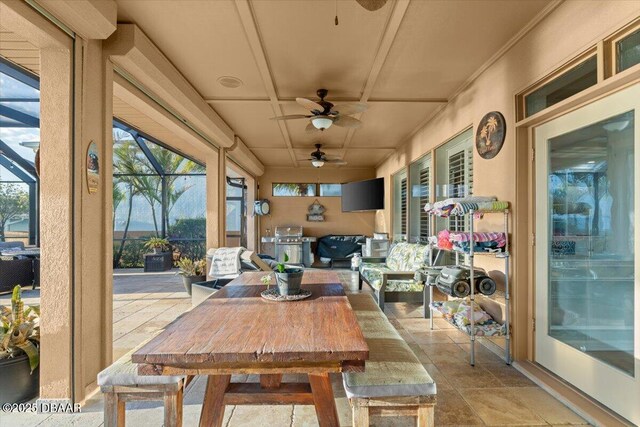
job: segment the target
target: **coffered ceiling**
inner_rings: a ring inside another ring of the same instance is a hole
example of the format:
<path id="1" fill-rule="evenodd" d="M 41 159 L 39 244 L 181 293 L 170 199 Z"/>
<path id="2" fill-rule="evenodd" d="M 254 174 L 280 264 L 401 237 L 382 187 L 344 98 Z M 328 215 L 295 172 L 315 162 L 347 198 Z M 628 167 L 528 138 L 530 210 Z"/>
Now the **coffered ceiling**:
<path id="1" fill-rule="evenodd" d="M 118 0 L 118 21 L 136 23 L 266 166 L 310 166 L 306 160 L 316 142 L 322 143 L 327 154 L 346 159 L 349 167 L 375 167 L 432 115 L 488 60 L 544 8 L 551 0 L 454 0 L 391 0 L 377 12 L 366 11 L 353 0 L 220 0 L 210 1 Z M 325 131 L 311 134 L 304 132 L 307 120 L 273 121 L 269 117 L 285 114 L 300 114 L 306 111 L 295 103 L 295 97 L 315 98 L 317 88 L 328 88 L 330 101 L 361 101 L 369 104 L 369 110 L 357 116 L 364 123 L 360 129 L 350 130 L 333 126 Z M 239 88 L 227 88 L 217 81 L 222 76 L 231 76 L 243 81 Z M 337 6 L 339 26 L 333 25 Z"/>

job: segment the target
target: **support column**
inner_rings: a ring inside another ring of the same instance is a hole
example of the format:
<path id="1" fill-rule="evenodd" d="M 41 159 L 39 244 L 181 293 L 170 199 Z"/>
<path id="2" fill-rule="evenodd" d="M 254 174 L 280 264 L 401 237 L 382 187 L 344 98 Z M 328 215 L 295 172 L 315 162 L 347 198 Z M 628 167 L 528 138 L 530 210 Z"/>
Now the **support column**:
<path id="1" fill-rule="evenodd" d="M 225 198 L 226 194 L 226 154 L 224 149 L 219 149 L 219 152 L 211 151 L 206 158 L 206 203 L 207 207 L 206 226 L 206 245 L 207 249 L 224 246 L 225 242 L 225 222 L 226 202 Z"/>
<path id="2" fill-rule="evenodd" d="M 42 308 L 41 321 L 40 398 L 70 398 L 72 393 L 72 304 L 74 280 L 73 259 L 73 163 L 74 155 L 72 135 L 72 59 L 70 50 L 47 48 L 40 51 L 40 87 L 41 99 L 40 104 L 41 142 L 40 157 L 41 189 L 40 193 L 41 219 L 41 293 Z"/>

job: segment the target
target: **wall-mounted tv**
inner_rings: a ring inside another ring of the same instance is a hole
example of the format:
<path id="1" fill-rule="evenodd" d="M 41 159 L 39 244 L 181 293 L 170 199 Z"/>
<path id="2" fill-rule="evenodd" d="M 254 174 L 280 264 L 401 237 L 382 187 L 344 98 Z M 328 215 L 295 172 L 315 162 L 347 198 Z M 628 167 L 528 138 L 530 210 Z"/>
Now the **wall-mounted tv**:
<path id="1" fill-rule="evenodd" d="M 361 181 L 342 184 L 342 212 L 351 212 L 366 211 L 384 209 L 384 178 L 377 178 L 371 180 Z"/>

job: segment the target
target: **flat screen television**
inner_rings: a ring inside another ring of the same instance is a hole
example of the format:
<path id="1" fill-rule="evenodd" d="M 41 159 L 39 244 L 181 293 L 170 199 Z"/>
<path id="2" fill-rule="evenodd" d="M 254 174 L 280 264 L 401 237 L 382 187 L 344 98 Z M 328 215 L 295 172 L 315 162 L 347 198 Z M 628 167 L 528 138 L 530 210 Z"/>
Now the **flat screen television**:
<path id="1" fill-rule="evenodd" d="M 346 183 L 342 184 L 342 212 L 351 212 L 366 211 L 384 209 L 384 178 L 377 178 L 369 180 Z"/>

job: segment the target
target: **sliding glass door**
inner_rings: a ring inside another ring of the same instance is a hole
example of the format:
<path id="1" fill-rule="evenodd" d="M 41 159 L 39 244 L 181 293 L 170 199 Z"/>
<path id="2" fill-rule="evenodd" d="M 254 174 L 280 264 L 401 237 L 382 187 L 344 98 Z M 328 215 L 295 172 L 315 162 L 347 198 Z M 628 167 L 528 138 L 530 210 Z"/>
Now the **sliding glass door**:
<path id="1" fill-rule="evenodd" d="M 636 424 L 640 424 L 640 309 L 640 230 L 638 216 L 640 209 L 640 117 L 640 84 L 614 94 L 545 124 L 535 129 L 536 217 L 536 361 L 575 386 Z"/>

